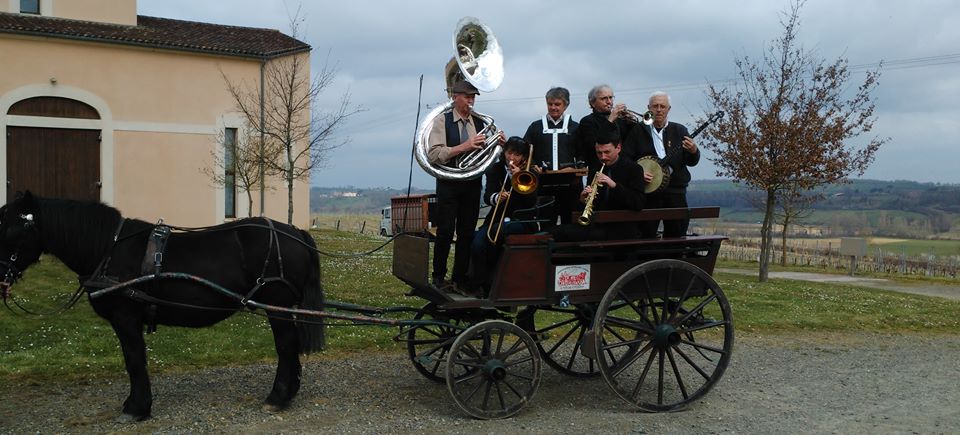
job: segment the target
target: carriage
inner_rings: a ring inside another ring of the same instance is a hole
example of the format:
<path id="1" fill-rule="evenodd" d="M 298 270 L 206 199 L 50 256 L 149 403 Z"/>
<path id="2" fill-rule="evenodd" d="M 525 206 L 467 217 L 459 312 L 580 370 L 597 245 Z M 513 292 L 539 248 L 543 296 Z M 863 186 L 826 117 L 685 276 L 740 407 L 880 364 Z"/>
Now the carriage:
<path id="1" fill-rule="evenodd" d="M 733 322 L 728 300 L 711 275 L 724 236 L 689 236 L 677 238 L 632 239 L 558 243 L 545 233 L 507 236 L 489 294 L 480 298 L 440 290 L 428 283 L 429 233 L 406 232 L 394 239 L 393 274 L 412 288 L 410 294 L 426 301 L 411 323 L 403 324 L 399 339 L 406 340 L 409 358 L 418 372 L 428 379 L 446 384 L 455 403 L 468 415 L 483 419 L 513 416 L 531 401 L 539 386 L 542 363 L 573 377 L 602 377 L 617 396 L 643 410 L 654 412 L 676 410 L 701 398 L 718 382 L 729 362 L 733 344 Z M 720 214 L 717 207 L 597 212 L 594 219 L 596 223 L 688 218 L 715 218 Z"/>

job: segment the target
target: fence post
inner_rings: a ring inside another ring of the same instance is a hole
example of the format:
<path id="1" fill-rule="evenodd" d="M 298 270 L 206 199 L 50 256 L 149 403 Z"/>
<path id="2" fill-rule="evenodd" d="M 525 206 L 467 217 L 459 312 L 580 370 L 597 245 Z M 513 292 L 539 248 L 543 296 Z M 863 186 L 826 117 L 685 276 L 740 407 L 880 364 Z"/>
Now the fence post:
<path id="1" fill-rule="evenodd" d="M 360 230 L 360 234 L 363 234 L 365 229 L 365 225 L 366 221 L 364 220 L 361 224 Z"/>
<path id="2" fill-rule="evenodd" d="M 340 219 L 338 218 L 336 222 L 336 230 L 339 231 L 340 229 Z"/>

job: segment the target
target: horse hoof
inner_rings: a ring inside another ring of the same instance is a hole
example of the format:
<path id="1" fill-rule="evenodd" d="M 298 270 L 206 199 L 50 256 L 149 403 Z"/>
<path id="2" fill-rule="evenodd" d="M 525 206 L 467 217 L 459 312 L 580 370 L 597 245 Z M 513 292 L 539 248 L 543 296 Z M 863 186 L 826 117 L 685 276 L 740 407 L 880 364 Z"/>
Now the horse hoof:
<path id="1" fill-rule="evenodd" d="M 277 413 L 282 411 L 286 409 L 286 406 L 282 406 L 274 404 L 264 403 L 261 408 L 262 411 L 270 413 Z"/>
<path id="2" fill-rule="evenodd" d="M 116 423 L 124 424 L 135 423 L 145 420 L 150 417 L 147 415 L 140 416 L 124 413 L 117 417 L 115 420 Z"/>

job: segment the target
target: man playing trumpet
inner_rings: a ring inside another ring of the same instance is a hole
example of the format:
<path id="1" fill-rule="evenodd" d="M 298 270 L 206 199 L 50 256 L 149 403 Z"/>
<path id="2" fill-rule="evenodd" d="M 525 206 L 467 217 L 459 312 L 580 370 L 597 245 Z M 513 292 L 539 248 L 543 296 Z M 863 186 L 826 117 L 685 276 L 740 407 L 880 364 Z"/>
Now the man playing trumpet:
<path id="1" fill-rule="evenodd" d="M 582 118 L 576 134 L 580 155 L 587 162 L 590 172 L 590 177 L 600 166 L 594 148 L 602 131 L 606 131 L 612 129 L 616 131 L 617 137 L 625 139 L 635 125 L 622 118 L 627 106 L 623 104 L 614 104 L 614 94 L 610 85 L 602 84 L 594 87 L 588 92 L 588 102 L 593 112 Z"/>

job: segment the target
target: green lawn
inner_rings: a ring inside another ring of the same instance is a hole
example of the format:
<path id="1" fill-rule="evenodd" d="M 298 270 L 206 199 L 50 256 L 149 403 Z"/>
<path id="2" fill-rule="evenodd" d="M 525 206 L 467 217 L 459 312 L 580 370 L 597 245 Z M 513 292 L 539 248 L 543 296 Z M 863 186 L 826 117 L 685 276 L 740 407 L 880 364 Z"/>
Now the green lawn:
<path id="1" fill-rule="evenodd" d="M 960 303 L 942 299 L 835 285 L 776 280 L 760 284 L 750 277 L 722 274 L 716 277 L 731 302 L 736 330 L 759 333 L 804 333 L 810 331 L 861 331 L 891 333 L 941 333 L 960 334 Z M 110 326 L 94 314 L 86 301 L 82 300 L 76 307 L 62 314 L 39 317 L 0 311 L 0 382 L 52 379 L 66 380 L 96 376 L 121 376 L 123 371 L 119 348 Z M 273 340 L 263 318 L 246 312 L 213 327 L 198 330 L 160 326 L 158 332 L 147 337 L 151 373 L 189 370 L 199 367 L 245 364 L 274 360 Z M 424 301 L 403 295 L 408 289 L 391 274 L 391 244 L 369 256 L 354 258 L 334 258 L 322 256 L 323 282 L 329 299 L 374 306 L 422 306 Z M 54 259 L 44 258 L 42 264 L 32 267 L 14 289 L 16 300 L 31 310 L 48 310 L 60 305 L 76 287 L 75 278 Z M 377 326 L 344 326 L 329 327 L 327 356 L 357 352 L 401 352 L 405 345 L 392 341 L 396 328 Z M 381 245 L 386 239 L 377 236 L 327 230 L 315 232 L 322 251 L 345 253 L 369 250 Z"/>

